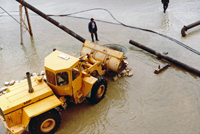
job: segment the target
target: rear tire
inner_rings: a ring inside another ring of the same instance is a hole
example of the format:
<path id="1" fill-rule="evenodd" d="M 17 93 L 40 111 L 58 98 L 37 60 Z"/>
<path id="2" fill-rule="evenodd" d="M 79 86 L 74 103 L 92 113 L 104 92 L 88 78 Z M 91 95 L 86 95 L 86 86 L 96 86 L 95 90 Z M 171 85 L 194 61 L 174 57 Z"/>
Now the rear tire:
<path id="1" fill-rule="evenodd" d="M 103 99 L 107 90 L 107 81 L 104 77 L 100 76 L 96 77 L 98 78 L 97 82 L 93 85 L 91 92 L 91 97 L 86 99 L 92 104 L 96 104 Z"/>
<path id="2" fill-rule="evenodd" d="M 42 114 L 31 119 L 30 123 L 29 124 L 29 132 L 32 134 L 54 134 L 55 132 L 58 128 L 60 124 L 60 120 L 61 121 L 59 112 L 55 109 L 53 109 L 51 110 L 46 112 Z"/>

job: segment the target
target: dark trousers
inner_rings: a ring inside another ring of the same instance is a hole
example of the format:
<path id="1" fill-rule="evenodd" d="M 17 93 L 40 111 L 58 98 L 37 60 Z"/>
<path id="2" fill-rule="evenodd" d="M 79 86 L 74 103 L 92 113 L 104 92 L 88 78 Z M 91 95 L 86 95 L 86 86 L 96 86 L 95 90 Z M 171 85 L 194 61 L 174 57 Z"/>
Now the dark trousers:
<path id="1" fill-rule="evenodd" d="M 94 41 L 94 34 L 96 39 L 98 42 L 98 36 L 96 31 L 92 31 L 94 32 L 91 32 L 91 36 L 93 43 Z"/>
<path id="2" fill-rule="evenodd" d="M 168 7 L 168 4 L 169 3 L 165 2 L 163 4 L 164 14 L 165 12 L 166 11 Z"/>

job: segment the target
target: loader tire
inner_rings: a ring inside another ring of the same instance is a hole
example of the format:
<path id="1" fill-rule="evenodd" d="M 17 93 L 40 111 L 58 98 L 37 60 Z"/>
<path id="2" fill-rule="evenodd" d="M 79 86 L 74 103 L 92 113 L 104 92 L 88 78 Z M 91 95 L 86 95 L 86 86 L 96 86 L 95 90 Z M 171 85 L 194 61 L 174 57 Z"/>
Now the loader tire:
<path id="1" fill-rule="evenodd" d="M 29 124 L 29 132 L 32 134 L 54 134 L 55 132 L 58 128 L 60 124 L 61 120 L 59 112 L 55 109 L 53 109 L 51 110 L 46 112 L 42 114 L 31 119 L 31 120 Z"/>
<path id="2" fill-rule="evenodd" d="M 100 76 L 98 76 L 97 79 L 98 79 L 97 81 L 93 86 L 91 92 L 91 97 L 86 99 L 92 104 L 96 104 L 103 99 L 107 90 L 107 81 L 104 77 Z"/>

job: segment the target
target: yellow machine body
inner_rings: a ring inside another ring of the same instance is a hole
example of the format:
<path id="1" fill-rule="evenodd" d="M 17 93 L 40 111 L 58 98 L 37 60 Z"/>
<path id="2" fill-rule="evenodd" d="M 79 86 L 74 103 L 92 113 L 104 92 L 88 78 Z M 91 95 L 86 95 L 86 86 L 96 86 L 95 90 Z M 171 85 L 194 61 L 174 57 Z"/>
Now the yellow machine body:
<path id="1" fill-rule="evenodd" d="M 57 50 L 54 51 L 46 57 L 44 65 L 46 77 L 46 82 L 45 82 L 37 77 L 32 77 L 31 80 L 32 86 L 34 91 L 32 93 L 28 93 L 29 87 L 26 80 L 8 88 L 8 92 L 0 97 L 0 118 L 8 130 L 12 133 L 19 133 L 26 129 L 31 119 L 32 118 L 59 106 L 65 107 L 67 98 L 71 97 L 71 99 L 75 104 L 80 103 L 84 100 L 84 98 L 90 95 L 93 86 L 98 79 L 94 77 L 94 73 L 99 75 L 103 75 L 110 70 L 115 72 L 119 72 L 122 67 L 123 61 L 123 53 L 86 41 L 83 45 L 81 52 L 81 57 L 77 58 Z"/>
<path id="2" fill-rule="evenodd" d="M 63 104 L 54 94 L 50 87 L 43 81 L 39 82 L 36 77 L 32 79 L 32 83 L 34 91 L 33 93 L 29 93 L 28 91 L 28 87 L 27 82 L 26 80 L 22 82 L 10 87 L 5 95 L 0 96 L 0 118 L 8 130 L 12 133 L 20 133 L 25 130 L 31 118 L 36 116 L 58 106 Z"/>
<path id="3" fill-rule="evenodd" d="M 53 90 L 57 96 L 74 96 L 75 103 L 80 103 L 82 98 L 83 97 L 84 97 L 90 92 L 93 85 L 97 80 L 97 78 L 93 77 L 85 72 L 85 71 L 81 69 L 82 63 L 80 63 L 80 59 L 67 54 L 57 50 L 48 55 L 45 59 L 45 69 L 47 78 L 47 82 L 48 84 Z M 98 71 L 98 68 L 94 67 L 92 67 L 97 69 Z M 60 82 L 64 82 L 61 85 Z M 64 78 L 65 80 L 62 79 Z"/>

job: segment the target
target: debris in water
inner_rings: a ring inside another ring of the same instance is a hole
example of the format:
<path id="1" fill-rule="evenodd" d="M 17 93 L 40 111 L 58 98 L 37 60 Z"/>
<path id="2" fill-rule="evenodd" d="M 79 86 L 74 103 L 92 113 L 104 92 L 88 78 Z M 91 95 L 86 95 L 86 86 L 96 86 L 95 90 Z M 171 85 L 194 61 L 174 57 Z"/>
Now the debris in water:
<path id="1" fill-rule="evenodd" d="M 10 85 L 14 85 L 15 84 L 15 80 L 11 80 L 13 81 L 10 81 Z"/>
<path id="2" fill-rule="evenodd" d="M 134 74 L 130 72 L 126 75 L 129 77 L 132 77 L 133 75 Z"/>
<path id="3" fill-rule="evenodd" d="M 5 82 L 4 84 L 5 86 L 9 86 L 10 83 L 9 82 Z"/>
<path id="4" fill-rule="evenodd" d="M 31 76 L 37 76 L 37 73 L 32 73 Z"/>
<path id="5" fill-rule="evenodd" d="M 113 78 L 114 82 L 115 81 L 119 78 L 118 77 L 116 74 Z"/>
<path id="6" fill-rule="evenodd" d="M 133 73 L 131 71 L 132 69 L 128 67 L 127 67 L 119 74 L 114 76 L 113 79 L 115 82 L 118 78 L 123 77 L 127 77 L 125 76 L 129 77 L 132 77 L 133 75 Z"/>
<path id="7" fill-rule="evenodd" d="M 163 64 L 165 65 L 160 66 L 162 65 L 158 65 L 158 69 L 157 69 L 153 72 L 156 74 L 158 74 L 163 71 L 167 69 L 170 65 L 171 64 Z"/>
<path id="8" fill-rule="evenodd" d="M 41 71 L 40 74 L 41 76 L 45 75 L 45 71 Z"/>
<path id="9" fill-rule="evenodd" d="M 1 93 L 6 90 L 7 90 L 7 87 L 3 87 L 0 89 L 0 93 Z"/>
<path id="10" fill-rule="evenodd" d="M 123 77 L 125 77 L 127 72 L 126 70 L 126 69 L 124 70 L 119 74 Z"/>
<path id="11" fill-rule="evenodd" d="M 167 52 L 163 52 L 164 55 L 167 55 L 169 53 Z"/>
<path id="12" fill-rule="evenodd" d="M 124 60 L 124 62 L 127 66 L 128 65 L 128 61 Z"/>

